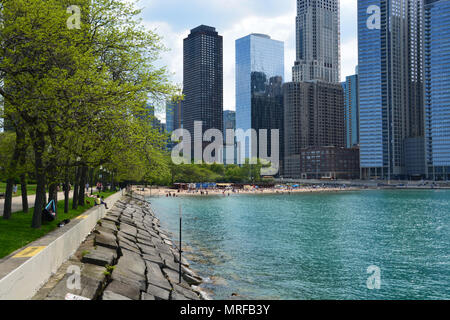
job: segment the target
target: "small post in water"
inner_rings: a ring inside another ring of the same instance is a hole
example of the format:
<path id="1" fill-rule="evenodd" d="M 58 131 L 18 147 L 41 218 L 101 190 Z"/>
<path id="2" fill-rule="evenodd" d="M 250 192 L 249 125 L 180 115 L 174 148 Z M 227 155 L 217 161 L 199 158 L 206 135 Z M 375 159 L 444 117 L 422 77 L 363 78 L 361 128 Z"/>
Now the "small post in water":
<path id="1" fill-rule="evenodd" d="M 181 263 L 182 255 L 182 213 L 181 204 L 179 207 L 180 218 L 179 216 L 180 222 L 179 239 L 179 282 L 181 285 L 181 277 L 182 267 L 181 269 L 182 261 Z"/>

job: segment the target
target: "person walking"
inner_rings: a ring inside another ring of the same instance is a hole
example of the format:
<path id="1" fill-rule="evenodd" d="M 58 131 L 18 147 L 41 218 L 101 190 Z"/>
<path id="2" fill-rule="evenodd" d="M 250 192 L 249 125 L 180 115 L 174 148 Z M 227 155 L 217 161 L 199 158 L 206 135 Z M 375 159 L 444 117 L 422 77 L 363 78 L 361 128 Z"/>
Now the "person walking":
<path id="1" fill-rule="evenodd" d="M 18 186 L 15 184 L 13 186 L 13 194 L 16 195 L 18 190 Z"/>

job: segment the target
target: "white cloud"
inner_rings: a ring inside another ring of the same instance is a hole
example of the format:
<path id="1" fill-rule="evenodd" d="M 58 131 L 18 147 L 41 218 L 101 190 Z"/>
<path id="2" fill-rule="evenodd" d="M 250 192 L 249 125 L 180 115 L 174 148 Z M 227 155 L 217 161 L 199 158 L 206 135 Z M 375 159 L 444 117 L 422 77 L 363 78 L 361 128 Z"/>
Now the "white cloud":
<path id="1" fill-rule="evenodd" d="M 239 0 L 226 1 L 210 0 L 205 5 L 205 0 L 194 0 L 188 6 L 198 6 L 203 4 L 211 11 L 210 18 L 219 11 L 223 13 L 217 20 L 227 17 L 225 24 L 220 22 L 209 24 L 216 27 L 217 31 L 223 36 L 224 42 L 224 109 L 235 109 L 235 40 L 251 33 L 264 33 L 269 35 L 274 39 L 285 42 L 285 81 L 291 81 L 292 68 L 295 58 L 295 19 L 296 11 L 295 0 L 281 2 L 276 6 L 269 1 L 274 13 L 268 12 L 261 10 L 252 10 L 262 2 L 250 0 L 245 1 Z M 189 33 L 189 29 L 203 23 L 207 24 L 209 20 L 192 16 L 185 27 L 176 29 L 177 15 L 183 15 L 182 10 L 189 10 L 186 2 L 181 3 L 174 0 L 165 0 L 170 6 L 179 5 L 179 11 L 172 11 L 170 18 L 161 16 L 160 21 L 150 21 L 144 17 L 144 22 L 146 26 L 164 37 L 163 42 L 170 51 L 163 54 L 161 63 L 168 66 L 169 71 L 175 74 L 171 77 L 175 83 L 182 84 L 183 72 L 183 40 Z M 357 0 L 341 0 L 341 79 L 344 80 L 347 75 L 354 74 L 354 70 L 357 63 Z M 144 5 L 154 13 L 157 8 L 151 4 L 159 1 L 144 1 Z M 205 16 L 204 10 L 198 14 Z M 157 114 L 161 118 L 166 118 L 161 114 Z M 230 15 L 234 11 L 236 15 Z"/>
<path id="2" fill-rule="evenodd" d="M 230 28 L 223 31 L 224 43 L 224 109 L 235 109 L 235 40 L 251 33 L 261 33 L 270 35 L 272 39 L 283 41 L 285 42 L 285 81 L 291 81 L 291 71 L 295 58 L 295 40 L 294 36 L 295 32 L 295 13 L 272 18 L 263 18 L 255 16 L 247 17 L 237 22 Z"/>

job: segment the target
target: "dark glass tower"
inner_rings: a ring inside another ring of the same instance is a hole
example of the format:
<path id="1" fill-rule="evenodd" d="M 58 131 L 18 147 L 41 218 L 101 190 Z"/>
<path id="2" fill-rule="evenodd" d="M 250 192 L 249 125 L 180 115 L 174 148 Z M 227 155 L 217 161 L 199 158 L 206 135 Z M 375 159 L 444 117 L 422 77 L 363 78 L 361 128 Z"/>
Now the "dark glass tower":
<path id="1" fill-rule="evenodd" d="M 194 139 L 194 121 L 202 121 L 203 125 L 203 133 L 209 129 L 217 129 L 222 131 L 223 121 L 223 38 L 216 32 L 215 28 L 203 25 L 193 29 L 188 37 L 184 39 L 183 70 L 183 89 L 184 97 L 182 113 L 183 128 L 188 130 L 191 134 L 191 139 Z"/>

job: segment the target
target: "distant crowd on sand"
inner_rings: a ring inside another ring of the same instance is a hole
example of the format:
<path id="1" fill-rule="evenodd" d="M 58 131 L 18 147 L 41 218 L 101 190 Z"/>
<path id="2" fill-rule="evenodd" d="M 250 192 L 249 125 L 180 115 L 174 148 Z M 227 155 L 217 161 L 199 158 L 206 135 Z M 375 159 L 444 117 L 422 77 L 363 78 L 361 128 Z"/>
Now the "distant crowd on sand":
<path id="1" fill-rule="evenodd" d="M 318 192 L 331 192 L 355 190 L 358 188 L 343 186 L 330 186 L 323 184 L 324 185 L 302 186 L 285 186 L 281 185 L 272 187 L 262 187 L 254 185 L 249 185 L 242 188 L 236 188 L 232 187 L 222 188 L 194 189 L 172 189 L 165 187 L 152 188 L 151 193 L 152 196 L 178 197 L 181 196 L 229 196 L 243 194 L 285 194 L 289 195 L 293 193 Z M 138 188 L 137 191 L 141 193 L 148 193 L 150 189 Z"/>

